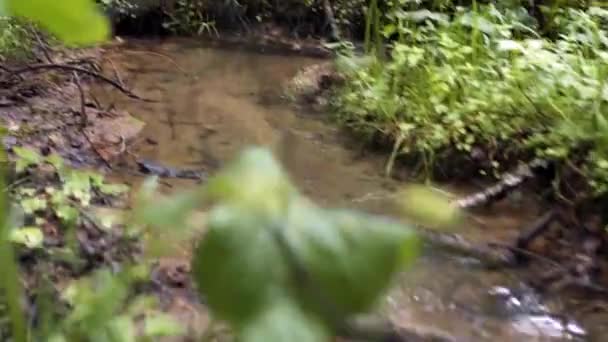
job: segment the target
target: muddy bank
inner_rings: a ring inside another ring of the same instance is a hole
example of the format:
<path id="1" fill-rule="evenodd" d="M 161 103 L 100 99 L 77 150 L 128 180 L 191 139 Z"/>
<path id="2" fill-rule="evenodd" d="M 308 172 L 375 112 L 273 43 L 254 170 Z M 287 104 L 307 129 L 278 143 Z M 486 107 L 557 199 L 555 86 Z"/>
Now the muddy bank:
<path id="1" fill-rule="evenodd" d="M 246 49 L 225 48 L 181 40 L 159 41 L 132 41 L 108 55 L 120 71 L 123 78 L 137 93 L 162 100 L 154 104 L 130 100 L 102 85 L 94 87 L 93 94 L 104 101 L 125 109 L 147 123 L 139 140 L 127 146 L 128 156 L 123 162 L 127 166 L 130 158 L 144 158 L 177 168 L 199 169 L 211 174 L 233 157 L 242 147 L 251 144 L 274 146 L 298 186 L 321 205 L 356 208 L 379 214 L 392 215 L 396 213 L 392 198 L 403 183 L 383 176 L 382 171 L 387 156 L 365 152 L 353 137 L 327 122 L 327 115 L 290 104 L 283 96 L 283 87 L 301 68 L 319 63 L 316 59 L 259 54 Z M 555 293 L 542 294 L 528 284 L 536 277 L 534 269 L 509 269 L 487 270 L 477 259 L 458 256 L 430 246 L 414 272 L 405 275 L 378 313 L 400 326 L 426 334 L 468 341 L 562 340 L 587 339 L 603 335 L 606 327 L 596 322 L 604 315 L 589 309 L 593 302 Z M 475 213 L 458 232 L 473 241 L 509 244 L 515 240 L 523 227 L 544 212 L 533 195 L 523 191 L 523 200 L 504 199 Z M 178 282 L 169 289 L 181 293 L 172 303 L 190 303 L 187 316 L 196 324 L 208 314 L 193 298 L 186 284 Z M 165 263 L 164 274 L 178 274 L 187 278 L 188 252 Z M 172 192 L 192 186 L 193 181 L 182 179 L 166 179 L 165 192 Z M 457 194 L 470 193 L 480 188 L 446 183 L 443 188 Z M 539 262 L 539 269 L 548 269 L 556 266 Z M 124 178 L 137 184 L 139 179 Z"/>

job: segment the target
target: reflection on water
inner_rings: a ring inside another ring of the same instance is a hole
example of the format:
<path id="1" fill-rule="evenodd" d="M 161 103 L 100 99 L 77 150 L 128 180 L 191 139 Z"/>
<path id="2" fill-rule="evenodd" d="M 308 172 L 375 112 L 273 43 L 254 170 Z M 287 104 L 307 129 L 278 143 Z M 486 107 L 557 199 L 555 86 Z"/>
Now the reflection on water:
<path id="1" fill-rule="evenodd" d="M 282 148 L 285 163 L 294 180 L 304 192 L 322 205 L 356 207 L 375 213 L 390 214 L 394 211 L 389 197 L 400 184 L 382 177 L 384 157 L 377 155 L 362 155 L 353 140 L 315 114 L 294 107 L 280 100 L 281 85 L 304 66 L 318 62 L 312 59 L 259 54 L 243 51 L 205 47 L 198 43 L 174 40 L 169 42 L 133 42 L 109 56 L 123 73 L 124 81 L 145 97 L 161 99 L 161 103 L 143 103 L 129 100 L 105 88 L 94 89 L 97 95 L 127 110 L 147 123 L 143 138 L 132 151 L 140 156 L 174 166 L 203 168 L 212 172 L 232 157 L 246 144 L 260 144 L 276 146 L 277 142 L 288 142 Z M 564 303 L 558 299 L 543 300 L 523 284 L 519 273 L 483 270 L 474 262 L 429 249 L 414 270 L 404 275 L 388 297 L 381 311 L 398 325 L 450 336 L 457 340 L 474 341 L 550 341 L 579 339 L 585 336 L 585 329 L 570 317 L 563 317 Z M 515 229 L 535 215 L 534 211 L 500 206 L 498 211 L 475 219 L 464 233 L 472 237 L 504 239 L 513 236 Z M 173 190 L 191 186 L 191 181 L 172 181 Z M 155 51 L 152 54 L 133 51 Z"/>

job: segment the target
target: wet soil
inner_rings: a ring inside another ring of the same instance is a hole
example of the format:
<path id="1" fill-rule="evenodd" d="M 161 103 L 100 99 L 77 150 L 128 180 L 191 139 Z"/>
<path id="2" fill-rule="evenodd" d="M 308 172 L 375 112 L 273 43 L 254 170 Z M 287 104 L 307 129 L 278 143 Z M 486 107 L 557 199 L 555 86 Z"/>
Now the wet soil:
<path id="1" fill-rule="evenodd" d="M 327 115 L 291 104 L 282 97 L 284 84 L 303 67 L 322 62 L 318 59 L 278 54 L 263 54 L 231 44 L 225 46 L 190 40 L 171 39 L 163 41 L 146 41 L 130 40 L 122 47 L 107 52 L 105 56 L 119 72 L 124 83 L 133 87 L 136 92 L 159 102 L 149 103 L 127 99 L 120 93 L 101 85 L 93 87 L 92 93 L 104 102 L 125 110 L 146 123 L 139 139 L 126 145 L 127 158 L 144 158 L 178 168 L 198 169 L 212 173 L 233 157 L 244 146 L 252 144 L 270 146 L 276 150 L 297 185 L 320 205 L 356 208 L 383 215 L 397 214 L 390 198 L 404 183 L 382 176 L 386 156 L 365 152 L 358 141 L 329 122 Z M 587 299 L 580 300 L 566 296 L 543 296 L 526 284 L 532 275 L 526 270 L 487 270 L 476 260 L 456 256 L 429 247 L 416 267 L 401 278 L 376 313 L 390 320 L 397 326 L 459 341 L 530 341 L 601 340 L 608 328 L 607 316 L 601 306 Z M 532 193 L 517 201 L 503 200 L 487 210 L 475 214 L 458 232 L 476 241 L 512 242 L 521 227 L 541 213 Z M 167 304 L 170 311 L 190 322 L 195 331 L 203 332 L 208 321 L 208 314 L 198 302 L 188 280 L 188 251 L 162 261 L 159 276 L 179 279 L 165 289 L 174 296 Z M 164 190 L 168 193 L 192 187 L 195 181 L 182 179 L 166 180 Z M 478 189 L 467 185 L 446 184 L 441 187 L 456 194 L 468 193 Z M 116 177 L 136 184 L 142 179 L 117 172 Z"/>

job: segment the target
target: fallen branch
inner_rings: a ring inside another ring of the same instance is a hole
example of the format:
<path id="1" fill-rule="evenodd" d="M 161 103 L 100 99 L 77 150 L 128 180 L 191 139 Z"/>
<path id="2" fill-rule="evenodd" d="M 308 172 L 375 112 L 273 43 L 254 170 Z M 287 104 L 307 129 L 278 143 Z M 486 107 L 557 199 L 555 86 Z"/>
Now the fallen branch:
<path id="1" fill-rule="evenodd" d="M 419 228 L 417 230 L 424 240 L 433 245 L 455 253 L 468 256 L 473 257 L 482 261 L 489 266 L 493 267 L 506 266 L 512 266 L 516 264 L 516 256 L 511 249 L 503 248 L 496 248 L 492 243 L 474 243 L 457 234 L 451 233 L 439 232 L 424 228 Z"/>
<path id="2" fill-rule="evenodd" d="M 527 180 L 533 178 L 538 170 L 547 168 L 549 164 L 546 160 L 539 159 L 535 159 L 529 163 L 521 165 L 514 171 L 507 173 L 501 177 L 499 182 L 479 192 L 464 197 L 455 201 L 455 206 L 462 209 L 468 209 L 487 204 L 496 199 L 501 197 L 510 191 L 516 188 L 522 184 Z"/>
<path id="3" fill-rule="evenodd" d="M 4 67 L 3 69 L 8 71 L 10 77 L 15 76 L 19 76 L 24 73 L 41 71 L 42 70 L 51 70 L 51 69 L 75 72 L 91 76 L 112 86 L 131 98 L 147 102 L 158 102 L 158 101 L 141 97 L 135 94 L 117 82 L 99 73 L 75 66 L 63 64 L 47 63 L 49 64 L 38 64 L 30 65 L 17 69 L 11 69 Z"/>
<path id="4" fill-rule="evenodd" d="M 537 219 L 529 226 L 523 229 L 523 230 L 519 235 L 516 242 L 516 248 L 527 249 L 531 243 L 533 241 L 544 232 L 548 229 L 551 223 L 556 219 L 557 215 L 556 210 L 550 210 L 542 216 Z"/>

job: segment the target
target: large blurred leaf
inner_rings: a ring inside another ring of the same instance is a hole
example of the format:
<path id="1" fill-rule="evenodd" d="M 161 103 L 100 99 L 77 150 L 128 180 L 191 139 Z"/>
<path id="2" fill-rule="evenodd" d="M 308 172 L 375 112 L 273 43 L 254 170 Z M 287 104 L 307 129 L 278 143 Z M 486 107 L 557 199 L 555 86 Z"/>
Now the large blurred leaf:
<path id="1" fill-rule="evenodd" d="M 282 342 L 286 341 L 295 342 L 326 342 L 330 341 L 329 333 L 323 324 L 318 320 L 307 314 L 298 307 L 296 303 L 284 297 L 279 297 L 267 308 L 263 311 L 254 319 L 247 323 L 241 332 L 243 342 Z"/>
<path id="2" fill-rule="evenodd" d="M 410 219 L 416 223 L 429 227 L 438 228 L 449 228 L 459 223 L 462 218 L 462 214 L 459 208 L 452 204 L 447 196 L 437 191 L 425 186 L 419 185 L 410 185 L 403 190 L 398 198 L 399 205 L 403 213 Z"/>
<path id="3" fill-rule="evenodd" d="M 196 250 L 193 261 L 193 274 L 211 309 L 218 315 L 235 323 L 240 324 L 250 319 L 268 305 L 285 281 L 286 275 L 284 262 L 269 229 L 269 223 L 254 212 L 239 207 L 229 206 L 220 206 L 211 211 L 208 223 L 208 232 Z"/>
<path id="4" fill-rule="evenodd" d="M 39 24 L 67 44 L 87 44 L 100 42 L 108 38 L 110 31 L 108 20 L 103 15 L 92 0 L 58 0 L 54 1 L 40 0 L 4 0 L 4 7 L 8 14 L 29 19 Z"/>
<path id="5" fill-rule="evenodd" d="M 242 153 L 218 175 L 210 180 L 207 189 L 211 199 L 244 207 L 259 211 L 261 214 L 275 216 L 284 214 L 288 201 L 298 193 L 290 182 L 288 177 L 269 150 L 261 148 L 249 148 Z"/>
<path id="6" fill-rule="evenodd" d="M 339 313 L 344 316 L 368 311 L 389 284 L 392 277 L 398 269 L 411 264 L 418 251 L 418 239 L 412 230 L 396 222 L 381 218 L 349 210 L 326 210 L 316 208 L 306 201 L 298 201 L 292 203 L 287 234 L 291 246 L 319 288 L 308 294 L 303 300 L 303 305 L 316 302 L 309 296 L 318 297 L 317 291 L 322 291 L 331 298 Z"/>
<path id="7" fill-rule="evenodd" d="M 212 180 L 209 189 L 217 203 L 209 215 L 206 234 L 195 252 L 192 269 L 195 281 L 213 312 L 234 325 L 246 341 L 324 341 L 326 333 L 319 326 L 332 326 L 336 321 L 369 309 L 378 298 L 400 266 L 411 263 L 417 253 L 418 241 L 412 230 L 400 224 L 382 218 L 346 210 L 327 210 L 319 208 L 298 194 L 269 152 L 259 149 L 248 150 Z"/>

